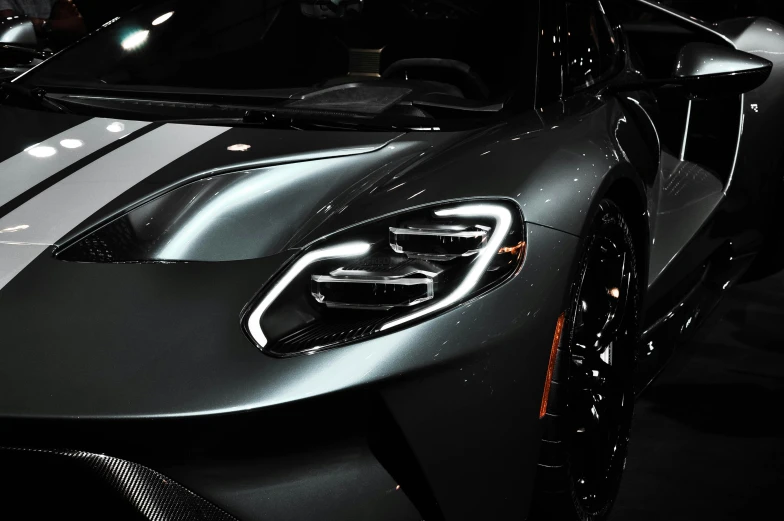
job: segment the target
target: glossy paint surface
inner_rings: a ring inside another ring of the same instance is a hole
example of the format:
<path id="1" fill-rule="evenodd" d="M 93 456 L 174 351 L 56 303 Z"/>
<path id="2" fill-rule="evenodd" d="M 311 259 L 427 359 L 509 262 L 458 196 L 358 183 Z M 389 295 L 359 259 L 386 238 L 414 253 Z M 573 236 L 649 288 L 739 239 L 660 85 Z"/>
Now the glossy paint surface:
<path id="1" fill-rule="evenodd" d="M 15 155 L 3 161 L 4 172 L 0 189 L 0 208 L 53 175 L 112 143 L 148 125 L 146 122 L 94 118 L 86 121 L 48 139 L 30 145 Z"/>
<path id="2" fill-rule="evenodd" d="M 740 53 L 733 49 L 716 45 L 703 43 L 694 43 L 684 47 L 678 56 L 675 68 L 675 77 L 688 77 L 719 74 L 733 74 L 753 71 L 763 69 L 770 66 L 769 61 L 751 54 Z"/>
<path id="3" fill-rule="evenodd" d="M 28 186 L 52 182 L 33 195 L 22 184 L 0 210 L 0 444 L 62 445 L 124 457 L 155 468 L 240 517 L 307 519 L 315 508 L 327 519 L 384 519 L 513 519 L 527 511 L 541 436 L 538 416 L 555 323 L 564 310 L 587 223 L 603 197 L 613 198 L 629 218 L 647 279 L 649 312 L 638 387 L 644 386 L 666 359 L 671 341 L 696 327 L 727 285 L 732 285 L 763 242 L 765 209 L 756 197 L 780 179 L 782 125 L 784 28 L 765 20 L 751 20 L 717 27 L 740 49 L 773 61 L 774 69 L 764 86 L 728 102 L 739 117 L 732 164 L 724 176 L 690 160 L 688 130 L 683 158 L 662 150 L 655 92 L 610 94 L 605 83 L 573 94 L 557 92 L 564 67 L 562 13 L 552 5 L 542 25 L 540 79 L 556 90 L 541 91 L 535 107 L 512 114 L 503 122 L 464 132 L 320 132 L 121 122 L 136 129 L 122 141 L 103 134 L 99 120 L 1 106 L 0 128 L 10 137 L 0 145 L 0 180 L 18 170 L 13 163 L 23 157 Z M 528 228 L 526 258 L 518 274 L 492 291 L 411 327 L 318 354 L 281 360 L 263 355 L 243 333 L 242 310 L 280 269 L 317 241 L 391 214 L 430 204 L 488 199 L 516 202 Z M 134 234 L 150 233 L 149 260 L 180 260 L 189 262 L 111 263 L 64 262 L 54 254 L 127 213 L 135 222 Z M 638 77 L 621 45 L 622 74 Z M 24 149 L 39 142 L 51 148 L 31 157 Z M 25 121 L 16 135 L 11 135 L 10 115 Z M 66 157 L 76 159 L 49 170 L 42 168 Z M 107 140 L 103 147 L 88 149 L 96 137 Z"/>
<path id="4" fill-rule="evenodd" d="M 34 48 L 38 46 L 38 41 L 32 21 L 26 18 L 21 18 L 17 16 L 12 19 L 4 20 L 0 27 L 0 43 L 12 44 L 27 47 Z"/>
<path id="5" fill-rule="evenodd" d="M 560 306 L 560 297 L 548 301 L 547 296 L 561 294 L 553 289 L 567 284 L 561 273 L 568 270 L 578 239 L 543 227 L 530 228 L 529 244 L 542 244 L 542 254 L 533 253 L 521 275 L 486 296 L 418 326 L 362 343 L 313 356 L 280 361 L 263 355 L 247 340 L 239 326 L 238 313 L 254 293 L 292 253 L 250 261 L 183 264 L 91 264 L 62 262 L 43 254 L 2 289 L 2 302 L 16 301 L 15 312 L 4 313 L 2 320 L 6 341 L 2 352 L 3 388 L 16 390 L 0 399 L 0 407 L 5 415 L 53 417 L 106 417 L 196 415 L 245 410 L 290 402 L 371 382 L 405 371 L 464 357 L 489 341 L 499 346 L 510 341 L 526 324 L 532 328 L 545 308 L 554 314 Z M 39 316 L 52 316 L 50 325 L 34 334 L 28 327 Z M 77 386 L 70 385 L 72 372 L 86 364 L 92 368 Z M 499 314 L 503 302 L 511 298 L 522 303 Z M 124 410 L 117 405 L 118 393 L 132 396 Z M 554 264 L 547 260 L 547 251 L 557 251 L 562 262 Z M 90 308 L 103 307 L 101 322 L 94 321 Z M 447 331 L 461 330 L 460 342 L 445 336 Z M 496 319 L 491 322 L 481 319 L 491 306 Z M 211 386 L 192 387 L 195 381 L 211 381 Z M 547 351 L 532 350 L 529 355 L 546 357 Z M 129 385 L 143 374 L 144 386 Z M 422 339 L 416 345 L 409 342 L 414 336 Z M 217 279 L 222 284 L 200 284 Z M 212 317 L 207 321 L 192 319 L 202 316 Z M 82 341 L 87 330 L 92 341 Z M 158 296 L 151 300 L 150 290 Z"/>
<path id="6" fill-rule="evenodd" d="M 0 319 L 6 334 L 2 356 L 4 398 L 0 404 L 8 426 L 8 418 L 155 418 L 212 415 L 262 410 L 341 392 L 381 393 L 431 482 L 436 499 L 448 516 L 493 511 L 502 516 L 520 504 L 487 503 L 501 491 L 508 495 L 530 487 L 536 454 L 528 449 L 538 441 L 538 412 L 552 331 L 540 325 L 557 320 L 568 281 L 567 274 L 576 253 L 578 238 L 531 224 L 528 237 L 531 251 L 519 276 L 489 294 L 416 326 L 368 341 L 312 356 L 277 361 L 259 352 L 241 332 L 237 311 L 289 255 L 251 261 L 189 264 L 103 265 L 63 263 L 44 253 L 1 291 L 0 302 L 13 301 L 15 311 Z M 482 452 L 462 453 L 460 472 L 449 465 L 449 455 L 469 443 L 485 446 Z M 49 316 L 47 328 L 30 329 L 37 316 Z M 510 424 L 509 407 L 528 411 Z M 428 378 L 411 380 L 402 375 L 412 372 L 431 374 Z M 478 484 L 474 469 L 481 467 L 490 473 Z M 100 305 L 102 319 L 96 323 L 90 310 Z M 76 386 L 72 378 L 75 371 L 83 375 Z"/>
<path id="7" fill-rule="evenodd" d="M 334 156 L 321 159 L 314 155 L 304 160 L 299 155 L 278 161 L 282 164 L 202 178 L 170 191 L 140 206 L 123 218 L 121 229 L 130 228 L 137 234 L 138 259 L 143 260 L 188 261 L 218 261 L 252 259 L 281 253 L 291 242 L 293 237 L 300 235 L 341 209 L 351 200 L 371 188 L 432 147 L 427 141 L 406 139 L 393 145 L 375 149 L 335 150 L 321 155 Z"/>

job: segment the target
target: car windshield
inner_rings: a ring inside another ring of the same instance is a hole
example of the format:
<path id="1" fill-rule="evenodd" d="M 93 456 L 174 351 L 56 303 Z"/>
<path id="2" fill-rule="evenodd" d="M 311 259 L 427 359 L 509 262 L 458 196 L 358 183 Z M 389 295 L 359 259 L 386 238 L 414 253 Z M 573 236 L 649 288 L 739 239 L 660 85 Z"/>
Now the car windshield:
<path id="1" fill-rule="evenodd" d="M 99 31 L 25 76 L 22 83 L 55 91 L 65 89 L 91 89 L 152 94 L 190 93 L 207 97 L 239 95 L 259 100 L 259 104 L 284 99 L 300 108 L 340 110 L 377 114 L 414 100 L 430 100 L 431 104 L 472 109 L 531 94 L 535 84 L 537 0 L 190 0 L 176 0 L 144 6 L 103 26 Z"/>

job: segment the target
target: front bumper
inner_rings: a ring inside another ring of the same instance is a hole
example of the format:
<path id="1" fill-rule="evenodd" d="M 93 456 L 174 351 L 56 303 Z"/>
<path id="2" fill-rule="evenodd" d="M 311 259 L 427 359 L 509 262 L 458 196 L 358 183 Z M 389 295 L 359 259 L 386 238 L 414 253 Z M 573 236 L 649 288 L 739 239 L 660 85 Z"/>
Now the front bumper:
<path id="1" fill-rule="evenodd" d="M 411 328 L 312 356 L 278 360 L 262 355 L 245 337 L 239 325 L 239 312 L 258 286 L 247 282 L 271 276 L 285 256 L 233 263 L 173 265 L 89 265 L 59 262 L 49 257 L 37 260 L 0 294 L 5 345 L 0 357 L 0 446 L 82 450 L 132 461 L 162 473 L 239 519 L 326 520 L 503 519 L 522 516 L 528 509 L 541 432 L 537 415 L 556 317 L 562 312 L 580 241 L 576 237 L 528 223 L 526 260 L 520 273 L 509 282 L 473 301 Z M 30 314 L 48 321 L 31 323 Z"/>

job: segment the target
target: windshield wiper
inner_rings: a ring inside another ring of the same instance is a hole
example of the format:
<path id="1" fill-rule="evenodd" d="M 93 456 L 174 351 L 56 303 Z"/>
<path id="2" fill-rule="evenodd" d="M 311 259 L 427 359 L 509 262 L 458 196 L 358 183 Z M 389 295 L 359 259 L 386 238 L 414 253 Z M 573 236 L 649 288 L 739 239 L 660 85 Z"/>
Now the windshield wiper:
<path id="1" fill-rule="evenodd" d="M 490 102 L 460 98 L 440 93 L 430 93 L 419 98 L 415 98 L 409 101 L 412 105 L 428 109 L 441 109 L 460 113 L 489 114 L 501 112 L 505 106 L 505 102 L 501 101 Z"/>
<path id="2" fill-rule="evenodd" d="M 80 114 L 85 112 L 97 116 L 122 113 L 123 117 L 147 119 L 161 123 L 178 123 L 235 126 L 251 126 L 270 129 L 396 131 L 415 130 L 440 130 L 444 127 L 459 129 L 485 124 L 504 108 L 503 102 L 491 103 L 435 94 L 427 95 L 409 100 L 400 100 L 401 95 L 410 91 L 394 92 L 390 89 L 374 87 L 366 99 L 379 102 L 382 109 L 369 110 L 367 104 L 359 104 L 360 111 L 351 110 L 352 106 L 333 99 L 302 105 L 301 101 L 315 102 L 316 96 L 295 96 L 279 99 L 277 104 L 254 106 L 244 103 L 233 104 L 225 99 L 218 100 L 213 96 L 205 97 L 198 101 L 144 98 L 117 98 L 95 95 L 54 93 L 48 98 L 44 92 L 44 100 Z M 42 91 L 30 92 L 15 85 L 9 85 L 16 92 L 21 91 L 29 96 L 40 95 Z M 343 89 L 332 88 L 313 91 L 320 95 L 336 93 Z M 379 96 L 392 98 L 378 101 Z"/>
<path id="3" fill-rule="evenodd" d="M 27 87 L 19 84 L 8 82 L 2 82 L 0 85 L 0 91 L 10 96 L 16 96 L 29 101 L 39 106 L 55 112 L 64 113 L 71 113 L 69 109 L 48 97 L 46 91 L 39 87 Z"/>
<path id="4" fill-rule="evenodd" d="M 54 55 L 52 51 L 43 50 L 26 47 L 8 43 L 0 43 L 0 49 L 4 52 L 13 53 L 31 59 L 37 59 L 44 60 Z"/>
<path id="5" fill-rule="evenodd" d="M 228 126 L 244 126 L 274 129 L 307 130 L 372 131 L 386 132 L 395 131 L 399 132 L 414 131 L 457 131 L 471 129 L 486 125 L 494 120 L 486 116 L 440 120 L 427 117 L 402 115 L 368 115 L 349 113 L 325 113 L 317 111 L 303 111 L 268 109 L 270 110 L 249 110 L 244 117 L 214 118 L 192 118 L 158 121 L 162 123 L 179 123 Z"/>

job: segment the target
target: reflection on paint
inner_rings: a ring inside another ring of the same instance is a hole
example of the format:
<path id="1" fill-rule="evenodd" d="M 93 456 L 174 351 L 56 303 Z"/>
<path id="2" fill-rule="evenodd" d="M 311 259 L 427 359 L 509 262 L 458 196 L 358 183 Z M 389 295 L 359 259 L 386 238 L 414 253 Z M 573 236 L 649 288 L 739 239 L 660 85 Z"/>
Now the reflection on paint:
<path id="1" fill-rule="evenodd" d="M 144 44 L 147 39 L 149 35 L 149 30 L 138 30 L 128 36 L 121 42 L 121 46 L 126 50 L 131 50 L 136 48 Z"/>
<path id="2" fill-rule="evenodd" d="M 27 229 L 29 228 L 29 225 L 19 225 L 17 226 L 9 227 L 2 229 L 0 229 L 0 234 L 7 233 L 11 233 Z"/>
<path id="3" fill-rule="evenodd" d="M 65 148 L 69 149 L 73 149 L 81 147 L 85 144 L 81 139 L 64 139 L 60 141 L 60 145 Z"/>
<path id="4" fill-rule="evenodd" d="M 265 194 L 283 187 L 288 186 L 312 175 L 312 171 L 307 165 L 293 164 L 270 169 L 263 175 L 240 179 L 235 183 L 225 186 L 222 191 L 210 197 L 209 201 L 194 215 L 189 216 L 177 229 L 173 229 L 170 233 L 170 237 L 160 252 L 159 257 L 166 259 L 179 259 L 187 257 L 191 248 L 197 244 L 197 239 L 214 226 L 220 223 L 222 218 L 234 209 L 250 204 L 262 204 Z"/>
<path id="5" fill-rule="evenodd" d="M 159 25 L 169 20 L 174 14 L 174 12 L 173 11 L 164 14 L 153 20 L 152 25 L 155 26 Z"/>
<path id="6" fill-rule="evenodd" d="M 27 150 L 27 153 L 32 156 L 38 158 L 45 158 L 50 157 L 56 154 L 57 150 L 53 147 L 49 146 L 35 146 Z"/>

